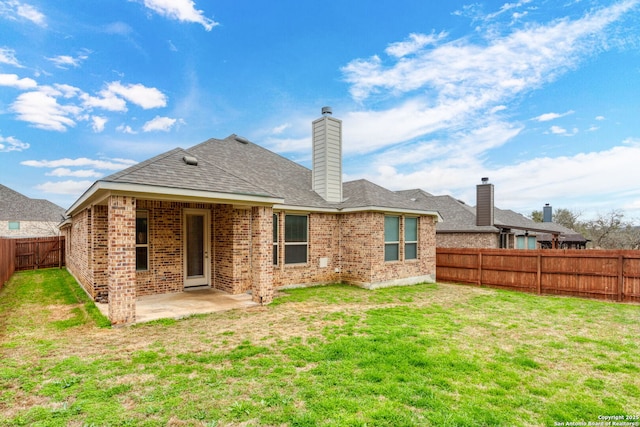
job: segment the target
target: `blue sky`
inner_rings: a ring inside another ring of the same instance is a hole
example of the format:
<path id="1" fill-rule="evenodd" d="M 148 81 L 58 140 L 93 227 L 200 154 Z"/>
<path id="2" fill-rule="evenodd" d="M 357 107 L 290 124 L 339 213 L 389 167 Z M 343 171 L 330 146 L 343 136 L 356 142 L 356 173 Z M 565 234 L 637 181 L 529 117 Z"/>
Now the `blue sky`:
<path id="1" fill-rule="evenodd" d="M 365 178 L 391 189 L 421 188 L 436 195 L 448 194 L 475 205 L 475 187 L 485 175 L 495 186 L 496 206 L 526 214 L 547 204 L 580 212 L 585 219 L 620 208 L 628 219 L 640 219 L 640 0 L 533 0 L 462 2 L 432 2 L 423 0 L 312 2 L 285 0 L 274 2 L 163 0 L 59 1 L 31 0 L 0 0 L 0 183 L 33 198 L 45 198 L 67 208 L 96 179 L 175 147 L 187 148 L 211 137 L 222 138 L 234 133 L 310 167 L 311 123 L 327 104 L 343 122 L 344 180 Z"/>

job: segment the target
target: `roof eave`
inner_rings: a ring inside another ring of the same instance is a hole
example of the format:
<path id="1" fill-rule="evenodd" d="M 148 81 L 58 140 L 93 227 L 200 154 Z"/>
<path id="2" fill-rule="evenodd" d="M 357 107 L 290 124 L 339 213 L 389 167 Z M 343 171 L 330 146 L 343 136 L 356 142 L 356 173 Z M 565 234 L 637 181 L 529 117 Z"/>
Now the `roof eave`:
<path id="1" fill-rule="evenodd" d="M 229 193 L 149 185 L 101 181 L 96 181 L 66 212 L 66 216 L 71 216 L 88 205 L 101 201 L 110 194 L 129 195 L 157 200 L 184 201 L 192 201 L 229 204 L 238 203 L 256 205 L 268 205 L 283 204 L 284 198 L 263 194 Z"/>

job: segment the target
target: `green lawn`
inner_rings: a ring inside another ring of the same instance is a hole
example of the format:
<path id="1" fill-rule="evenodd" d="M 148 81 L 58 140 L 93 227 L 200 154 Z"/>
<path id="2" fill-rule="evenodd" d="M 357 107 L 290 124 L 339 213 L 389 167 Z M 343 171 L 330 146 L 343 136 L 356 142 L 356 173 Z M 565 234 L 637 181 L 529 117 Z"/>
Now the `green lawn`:
<path id="1" fill-rule="evenodd" d="M 291 426 L 377 426 L 554 425 L 601 422 L 603 416 L 625 416 L 640 424 L 640 405 L 640 306 L 569 298 L 545 297 L 473 287 L 442 284 L 383 289 L 372 291 L 341 285 L 286 291 L 269 306 L 119 328 L 104 327 L 106 321 L 64 270 L 53 269 L 17 273 L 0 292 L 0 426 L 8 425 Z"/>

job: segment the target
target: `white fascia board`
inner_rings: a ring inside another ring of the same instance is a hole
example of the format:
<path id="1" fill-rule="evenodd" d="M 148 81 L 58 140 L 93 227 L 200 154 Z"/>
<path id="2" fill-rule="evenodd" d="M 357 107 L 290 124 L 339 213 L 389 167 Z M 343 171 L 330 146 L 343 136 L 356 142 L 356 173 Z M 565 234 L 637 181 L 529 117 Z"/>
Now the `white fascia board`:
<path id="1" fill-rule="evenodd" d="M 139 184 L 121 183 L 97 181 L 67 210 L 66 214 L 70 215 L 82 207 L 97 200 L 102 201 L 107 195 L 128 195 L 139 198 L 147 198 L 156 200 L 179 201 L 189 202 L 194 201 L 211 203 L 265 205 L 272 205 L 284 202 L 284 199 L 278 197 L 236 193 L 226 193 L 166 187 L 154 186 Z"/>
<path id="2" fill-rule="evenodd" d="M 368 207 L 346 208 L 340 210 L 344 213 L 357 212 L 364 212 L 369 211 L 393 214 L 400 214 L 422 216 L 426 215 L 431 216 L 436 216 L 438 222 L 444 221 L 438 211 L 424 210 L 418 210 L 401 208 L 397 208 L 374 206 L 366 206 Z"/>
<path id="3" fill-rule="evenodd" d="M 296 211 L 301 212 L 340 213 L 371 212 L 375 212 L 421 216 L 427 215 L 436 217 L 438 222 L 444 221 L 438 211 L 416 210 L 412 209 L 394 208 L 374 206 L 359 207 L 353 208 L 324 208 L 303 206 L 281 205 L 273 205 L 273 211 Z"/>
<path id="4" fill-rule="evenodd" d="M 277 204 L 273 206 L 273 211 L 293 211 L 309 213 L 313 212 L 314 213 L 318 212 L 323 213 L 340 213 L 340 210 L 336 208 L 309 207 L 307 206 L 297 206 L 291 205 Z"/>

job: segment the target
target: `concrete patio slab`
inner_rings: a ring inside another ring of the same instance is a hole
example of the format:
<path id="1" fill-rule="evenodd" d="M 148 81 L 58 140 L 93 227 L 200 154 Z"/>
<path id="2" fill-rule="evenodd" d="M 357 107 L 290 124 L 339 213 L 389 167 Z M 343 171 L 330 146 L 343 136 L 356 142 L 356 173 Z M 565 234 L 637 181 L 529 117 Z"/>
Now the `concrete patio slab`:
<path id="1" fill-rule="evenodd" d="M 214 289 L 203 289 L 176 293 L 153 295 L 138 297 L 136 301 L 136 324 L 164 318 L 180 319 L 195 314 L 210 313 L 259 306 L 260 304 L 252 301 L 251 295 L 247 293 L 235 295 L 229 294 L 223 291 Z M 108 305 L 96 303 L 101 312 L 108 317 Z"/>

